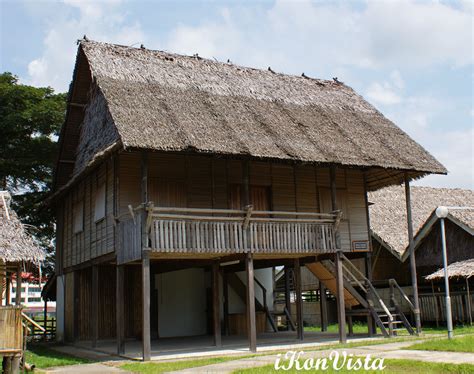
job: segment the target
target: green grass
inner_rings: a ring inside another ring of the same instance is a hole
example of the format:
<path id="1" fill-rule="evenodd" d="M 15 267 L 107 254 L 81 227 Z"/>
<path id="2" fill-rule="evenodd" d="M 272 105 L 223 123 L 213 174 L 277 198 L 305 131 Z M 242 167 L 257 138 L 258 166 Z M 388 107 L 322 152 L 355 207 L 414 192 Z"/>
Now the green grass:
<path id="1" fill-rule="evenodd" d="M 353 332 L 356 334 L 367 334 L 368 332 L 367 323 L 355 322 L 353 324 Z M 320 326 L 305 326 L 303 331 L 310 332 L 321 332 L 321 330 Z M 328 333 L 337 333 L 338 331 L 338 324 L 329 324 L 327 330 Z M 348 327 L 346 324 L 346 332 L 349 332 Z"/>
<path id="2" fill-rule="evenodd" d="M 26 352 L 26 362 L 30 364 L 34 364 L 38 368 L 46 368 L 58 366 L 62 366 L 79 364 L 92 362 L 91 361 L 83 358 L 80 358 L 56 351 L 42 345 L 31 345 Z"/>
<path id="3" fill-rule="evenodd" d="M 474 353 L 474 335 L 465 335 L 463 336 L 453 338 L 455 339 L 450 340 L 446 338 L 444 339 L 437 339 L 421 342 L 423 343 L 414 344 L 406 349 L 421 350 L 438 351 L 461 352 L 465 352 Z"/>
<path id="4" fill-rule="evenodd" d="M 142 373 L 155 374 L 191 368 L 210 365 L 244 358 L 250 356 L 242 356 L 234 357 L 216 357 L 204 359 L 188 360 L 177 361 L 171 362 L 162 362 L 152 363 L 154 362 L 143 363 L 137 362 L 124 364 L 120 366 L 120 368 L 131 372 L 138 373 Z"/>
<path id="5" fill-rule="evenodd" d="M 465 374 L 474 372 L 474 365 L 466 364 L 453 364 L 435 363 L 410 360 L 384 359 L 384 363 L 385 369 L 382 371 L 367 371 L 361 370 L 357 371 L 344 369 L 340 370 L 335 370 L 331 368 L 327 370 L 320 370 L 320 372 L 329 373 L 356 373 L 378 372 L 390 374 L 398 374 L 405 373 L 416 374 L 420 373 L 427 374 L 441 374 L 448 373 Z M 303 369 L 298 371 L 294 368 L 287 371 L 281 370 L 275 370 L 274 365 L 268 365 L 260 367 L 235 371 L 233 374 L 255 374 L 278 373 L 294 373 L 317 372 L 313 369 L 307 371 Z"/>

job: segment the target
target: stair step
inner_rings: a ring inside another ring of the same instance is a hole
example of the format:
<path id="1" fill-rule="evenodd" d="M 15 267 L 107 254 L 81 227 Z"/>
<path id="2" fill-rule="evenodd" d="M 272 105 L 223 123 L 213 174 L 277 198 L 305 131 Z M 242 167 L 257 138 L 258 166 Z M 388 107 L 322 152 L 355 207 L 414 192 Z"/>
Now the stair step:
<path id="1" fill-rule="evenodd" d="M 392 321 L 392 324 L 403 324 L 403 321 Z M 388 325 L 389 323 L 388 321 L 384 321 L 382 322 L 384 325 Z"/>

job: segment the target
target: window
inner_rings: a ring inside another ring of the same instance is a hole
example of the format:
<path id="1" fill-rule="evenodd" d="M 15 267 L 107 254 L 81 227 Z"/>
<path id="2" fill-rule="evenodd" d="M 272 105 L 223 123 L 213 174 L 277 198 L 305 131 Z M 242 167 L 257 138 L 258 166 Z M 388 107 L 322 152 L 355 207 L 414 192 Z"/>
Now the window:
<path id="1" fill-rule="evenodd" d="M 105 217 L 106 205 L 106 188 L 105 183 L 103 183 L 97 188 L 95 196 L 95 202 L 94 221 L 96 222 L 104 218 Z"/>
<path id="2" fill-rule="evenodd" d="M 84 227 L 84 206 L 82 201 L 75 203 L 73 207 L 73 230 L 74 234 L 82 232 Z"/>
<path id="3" fill-rule="evenodd" d="M 41 300 L 41 298 L 39 297 L 30 297 L 29 299 L 28 297 L 28 302 L 40 302 Z"/>

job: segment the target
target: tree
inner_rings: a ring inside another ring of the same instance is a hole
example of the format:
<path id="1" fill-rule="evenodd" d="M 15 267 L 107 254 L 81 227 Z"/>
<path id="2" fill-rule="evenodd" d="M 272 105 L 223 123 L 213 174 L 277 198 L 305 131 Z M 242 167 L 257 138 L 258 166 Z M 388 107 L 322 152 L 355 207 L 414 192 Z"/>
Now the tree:
<path id="1" fill-rule="evenodd" d="M 17 77 L 8 72 L 0 74 L 0 190 L 9 190 L 13 196 L 13 206 L 22 221 L 37 228 L 32 233 L 49 254 L 49 268 L 54 252 L 53 240 L 54 236 L 54 218 L 50 210 L 45 208 L 41 203 L 50 191 L 52 184 L 52 175 L 58 149 L 58 135 L 65 116 L 66 94 L 55 94 L 51 87 L 41 88 L 20 84 Z"/>

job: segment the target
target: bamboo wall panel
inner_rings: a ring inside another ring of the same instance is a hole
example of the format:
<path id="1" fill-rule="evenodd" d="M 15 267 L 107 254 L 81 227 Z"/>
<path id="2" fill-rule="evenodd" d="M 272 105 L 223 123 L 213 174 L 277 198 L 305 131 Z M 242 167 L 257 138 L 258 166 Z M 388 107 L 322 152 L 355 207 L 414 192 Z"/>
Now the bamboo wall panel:
<path id="1" fill-rule="evenodd" d="M 267 186 L 271 186 L 272 182 L 272 168 L 270 163 L 262 162 L 250 162 L 249 173 L 250 185 Z"/>
<path id="2" fill-rule="evenodd" d="M 367 213 L 365 199 L 365 191 L 364 186 L 363 175 L 362 171 L 349 169 L 347 172 L 347 215 L 350 226 L 350 233 L 351 241 L 368 241 Z"/>
<path id="3" fill-rule="evenodd" d="M 212 198 L 211 161 L 210 157 L 200 156 L 187 157 L 187 176 L 188 180 L 187 185 L 187 199 L 188 207 L 193 208 L 205 208 L 212 207 Z"/>
<path id="4" fill-rule="evenodd" d="M 99 287 L 98 291 L 99 301 L 99 339 L 106 339 L 115 338 L 116 334 L 116 317 L 115 313 L 116 307 L 116 292 L 115 288 L 116 284 L 116 271 L 115 266 L 99 266 Z"/>
<path id="5" fill-rule="evenodd" d="M 272 204 L 273 210 L 282 211 L 296 211 L 295 181 L 294 178 L 293 167 L 280 164 L 272 164 Z"/>
<path id="6" fill-rule="evenodd" d="M 0 350 L 14 350 L 18 352 L 22 352 L 23 348 L 23 340 L 22 317 L 21 315 L 22 311 L 22 307 L 16 306 L 0 306 Z"/>
<path id="7" fill-rule="evenodd" d="M 316 172 L 314 167 L 310 166 L 295 166 L 296 199 L 296 205 L 297 211 L 312 212 L 320 212 L 319 203 L 318 191 L 316 181 Z"/>
<path id="8" fill-rule="evenodd" d="M 228 184 L 241 184 L 242 182 L 243 170 L 242 165 L 242 161 L 238 160 L 228 160 L 227 163 L 227 168 Z"/>
<path id="9" fill-rule="evenodd" d="M 74 272 L 70 272 L 65 274 L 65 290 L 64 295 L 65 299 L 64 303 L 65 307 L 65 339 L 68 341 L 72 341 L 74 338 L 74 322 L 75 324 L 74 317 Z"/>
<path id="10" fill-rule="evenodd" d="M 125 336 L 128 338 L 134 338 L 141 339 L 142 323 L 142 290 L 141 267 L 135 266 L 126 266 L 125 271 L 125 296 L 124 300 L 125 306 Z"/>
<path id="11" fill-rule="evenodd" d="M 88 268 L 77 271 L 76 280 L 78 283 L 76 286 L 77 294 L 77 317 L 76 315 L 78 339 L 81 340 L 87 340 L 91 338 L 91 318 L 92 284 L 92 272 L 90 267 Z"/>
<path id="12" fill-rule="evenodd" d="M 119 167 L 119 214 L 122 214 L 128 211 L 128 206 L 129 204 L 136 208 L 141 202 L 140 190 L 141 182 L 141 154 L 137 152 L 135 153 L 124 153 L 120 154 Z"/>
<path id="13" fill-rule="evenodd" d="M 228 198 L 227 169 L 227 165 L 226 160 L 220 159 L 212 159 L 212 181 L 213 185 L 212 190 L 212 207 L 216 209 L 223 209 L 228 208 Z"/>

